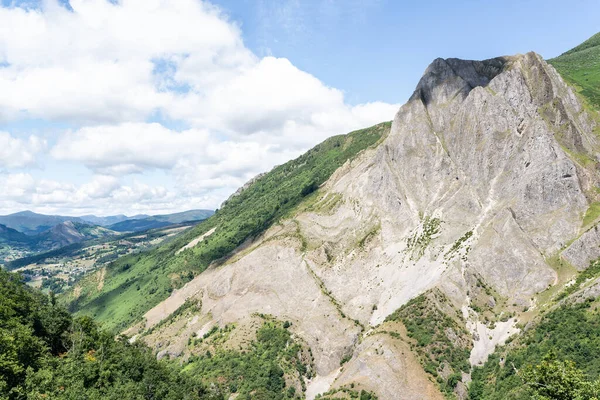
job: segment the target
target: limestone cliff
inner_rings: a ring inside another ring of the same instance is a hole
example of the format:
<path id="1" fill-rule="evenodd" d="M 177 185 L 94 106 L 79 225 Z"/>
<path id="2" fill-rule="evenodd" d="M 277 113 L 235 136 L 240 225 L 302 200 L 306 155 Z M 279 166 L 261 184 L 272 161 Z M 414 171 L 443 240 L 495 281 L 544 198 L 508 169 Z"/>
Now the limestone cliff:
<path id="1" fill-rule="evenodd" d="M 432 374 L 446 382 L 462 371 L 449 363 L 438 363 L 435 371 L 424 372 L 428 358 L 414 349 L 414 335 L 399 322 L 392 324 L 384 319 L 419 295 L 437 293 L 449 302 L 440 308 L 440 321 L 450 321 L 460 328 L 442 331 L 448 344 L 460 342 L 457 332 L 464 328 L 472 343 L 466 362 L 482 362 L 497 344 L 518 330 L 515 325 L 524 311 L 538 306 L 539 294 L 555 285 L 564 285 L 556 272 L 556 258 L 581 270 L 599 254 L 600 234 L 582 221 L 590 205 L 597 200 L 599 144 L 596 123 L 556 71 L 535 53 L 479 61 L 436 59 L 427 69 L 410 100 L 398 111 L 389 134 L 377 147 L 366 150 L 359 157 L 344 165 L 291 215 L 222 264 L 208 269 L 146 314 L 145 322 L 128 331 L 142 335 L 192 297 L 201 301 L 201 314 L 175 333 L 161 335 L 161 327 L 145 339 L 157 349 L 185 356 L 187 339 L 215 324 L 245 323 L 256 312 L 292 322 L 292 331 L 311 348 L 317 375 L 308 385 L 308 396 L 354 383 L 387 399 L 394 393 L 403 393 L 405 399 L 442 399 L 441 390 L 453 390 L 458 397 L 464 396 L 463 382 L 445 389 L 430 378 Z"/>

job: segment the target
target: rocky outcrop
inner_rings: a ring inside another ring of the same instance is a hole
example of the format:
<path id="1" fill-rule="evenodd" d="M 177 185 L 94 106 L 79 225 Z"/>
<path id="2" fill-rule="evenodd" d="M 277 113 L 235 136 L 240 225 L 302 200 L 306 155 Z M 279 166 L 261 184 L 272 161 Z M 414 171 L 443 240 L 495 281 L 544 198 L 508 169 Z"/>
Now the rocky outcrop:
<path id="1" fill-rule="evenodd" d="M 565 251 L 562 252 L 561 256 L 578 270 L 581 271 L 589 267 L 591 261 L 600 258 L 600 233 L 598 225 L 596 225 L 585 233 L 568 247 Z"/>
<path id="2" fill-rule="evenodd" d="M 221 325 L 233 322 L 253 313 L 263 313 L 294 322 L 291 329 L 312 348 L 318 376 L 330 376 L 339 368 L 341 359 L 351 351 L 354 356 L 330 385 L 336 388 L 357 380 L 384 398 L 395 392 L 417 393 L 401 354 L 415 360 L 409 346 L 394 343 L 391 338 L 361 337 L 407 301 L 437 286 L 467 320 L 475 341 L 481 331 L 493 339 L 479 341 L 471 358 L 480 363 L 513 329 L 516 319 L 504 318 L 504 323 L 483 328 L 483 313 L 499 316 L 519 313 L 532 304 L 531 299 L 557 281 L 556 271 L 546 262 L 581 235 L 582 217 L 596 196 L 598 148 L 594 122 L 559 75 L 535 53 L 480 61 L 436 59 L 427 69 L 410 100 L 397 112 L 390 135 L 376 148 L 368 150 L 338 170 L 317 194 L 310 197 L 290 218 L 273 227 L 223 265 L 210 268 L 146 315 L 146 328 L 151 327 L 179 307 L 189 296 L 203 300 L 202 313 Z M 586 247 L 588 235 L 573 244 L 563 256 L 579 268 L 594 252 L 577 261 L 571 253 L 580 253 L 574 246 Z M 470 294 L 485 287 L 488 312 L 475 304 Z M 386 379 L 376 378 L 378 365 Z M 434 389 L 429 396 L 408 398 L 437 398 Z"/>

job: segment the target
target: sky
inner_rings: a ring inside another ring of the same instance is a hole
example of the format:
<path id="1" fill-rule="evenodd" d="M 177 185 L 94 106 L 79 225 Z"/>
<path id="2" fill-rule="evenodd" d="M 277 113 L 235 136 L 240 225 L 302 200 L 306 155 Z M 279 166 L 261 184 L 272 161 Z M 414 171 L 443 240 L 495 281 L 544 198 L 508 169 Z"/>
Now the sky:
<path id="1" fill-rule="evenodd" d="M 0 215 L 25 210 L 62 215 L 164 213 L 203 208 L 215 209 L 236 189 L 257 174 L 296 157 L 328 137 L 391 120 L 399 107 L 407 100 L 427 65 L 436 57 L 478 59 L 535 51 L 550 59 L 580 43 L 600 30 L 600 3 L 596 0 L 445 1 L 341 0 L 225 0 L 210 2 L 198 0 L 0 0 Z"/>

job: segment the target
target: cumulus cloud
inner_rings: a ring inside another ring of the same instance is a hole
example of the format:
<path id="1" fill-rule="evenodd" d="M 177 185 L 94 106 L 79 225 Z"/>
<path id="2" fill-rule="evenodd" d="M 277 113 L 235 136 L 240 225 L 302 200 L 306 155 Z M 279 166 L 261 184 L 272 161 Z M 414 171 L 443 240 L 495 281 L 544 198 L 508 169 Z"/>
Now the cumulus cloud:
<path id="1" fill-rule="evenodd" d="M 222 189 L 221 197 L 234 190 L 259 173 L 299 155 L 300 151 L 254 141 L 240 140 L 222 140 L 204 131 L 192 129 L 179 132 L 168 129 L 158 123 L 125 123 L 118 125 L 87 127 L 64 135 L 51 150 L 51 155 L 58 160 L 80 162 L 102 176 L 104 180 L 95 182 L 93 186 L 112 187 L 116 184 L 116 177 L 135 172 L 142 172 L 150 168 L 167 171 L 177 185 L 178 191 L 187 196 L 207 195 L 212 191 Z M 133 201 L 135 198 L 123 191 L 118 201 Z M 212 203 L 211 207 L 218 207 L 218 203 Z M 161 195 L 162 191 L 154 194 Z"/>
<path id="2" fill-rule="evenodd" d="M 182 197 L 175 190 L 159 185 L 151 185 L 135 180 L 128 183 L 112 176 L 95 175 L 88 182 L 78 185 L 68 182 L 44 179 L 37 179 L 26 173 L 6 174 L 0 174 L 0 186 L 7 189 L 0 193 L 0 210 L 7 213 L 28 209 L 34 209 L 38 212 L 81 215 L 105 210 L 108 214 L 124 213 L 129 214 L 170 212 L 174 210 L 200 208 L 210 208 L 217 200 L 211 195 Z"/>
<path id="3" fill-rule="evenodd" d="M 197 154 L 202 148 L 208 144 L 208 133 L 200 130 L 189 130 L 181 132 L 172 131 L 157 123 L 125 123 L 118 125 L 84 127 L 77 131 L 65 134 L 54 147 L 51 152 L 52 156 L 60 160 L 70 160 L 79 161 L 91 168 L 114 168 L 118 172 L 122 171 L 129 172 L 133 167 L 170 168 L 174 166 L 178 159 Z"/>
<path id="4" fill-rule="evenodd" d="M 0 132 L 0 167 L 13 168 L 23 167 L 35 164 L 38 153 L 45 149 L 46 145 L 44 140 L 35 136 L 31 136 L 25 140 L 16 138 L 12 136 L 7 132 Z"/>
<path id="5" fill-rule="evenodd" d="M 5 118 L 16 118 L 26 116 L 67 120 L 113 122 L 143 120 L 155 110 L 164 107 L 172 101 L 172 95 L 159 84 L 169 77 L 169 70 L 160 71 L 161 61 L 175 60 L 199 66 L 206 81 L 218 81 L 224 66 L 229 69 L 254 57 L 244 46 L 236 26 L 228 22 L 218 9 L 205 3 L 193 0 L 167 1 L 124 0 L 117 2 L 102 0 L 71 0 L 72 11 L 58 4 L 57 0 L 46 0 L 41 9 L 0 8 L 0 62 L 9 65 L 0 69 L 0 108 L 4 109 Z"/>
<path id="6" fill-rule="evenodd" d="M 294 157 L 328 137 L 391 119 L 399 105 L 377 103 L 350 105 L 345 100 L 343 91 L 328 86 L 312 75 L 297 68 L 288 59 L 256 56 L 244 44 L 241 31 L 219 8 L 201 0 L 71 0 L 69 9 L 54 0 L 44 0 L 39 8 L 0 7 L 0 122 L 25 119 L 66 122 L 74 128 L 64 133 L 51 147 L 49 154 L 57 161 L 82 163 L 100 177 L 82 186 L 63 183 L 46 193 L 42 190 L 31 193 L 29 200 L 38 204 L 83 204 L 85 200 L 98 205 L 107 197 L 127 203 L 133 208 L 149 203 L 154 196 L 162 207 L 180 207 L 183 199 L 216 206 L 232 191 L 256 174 Z M 44 140 L 34 137 L 24 141 L 0 133 L 0 166 L 11 168 L 31 165 L 44 148 Z M 166 172 L 176 185 L 171 189 L 139 183 L 125 185 L 120 178 L 134 174 L 153 174 L 152 170 Z M 165 119 L 185 129 L 171 129 L 166 126 Z"/>

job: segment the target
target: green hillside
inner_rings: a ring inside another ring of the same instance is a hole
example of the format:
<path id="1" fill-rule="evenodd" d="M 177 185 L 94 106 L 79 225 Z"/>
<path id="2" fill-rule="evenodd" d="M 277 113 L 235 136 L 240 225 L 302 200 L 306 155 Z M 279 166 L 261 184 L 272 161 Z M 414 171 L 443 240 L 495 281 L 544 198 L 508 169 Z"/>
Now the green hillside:
<path id="1" fill-rule="evenodd" d="M 26 235 L 14 229 L 8 227 L 4 225 L 0 224 L 0 245 L 4 244 L 8 245 L 21 246 L 27 246 L 32 243 L 33 239 Z"/>
<path id="2" fill-rule="evenodd" d="M 149 348 L 139 343 L 131 344 L 125 339 L 115 339 L 112 334 L 102 330 L 88 317 L 74 318 L 63 308 L 55 303 L 53 298 L 46 296 L 22 283 L 19 276 L 0 270 L 0 360 L 0 399 L 10 400 L 27 399 L 162 399 L 210 399 L 223 397 L 213 397 L 199 380 L 187 374 L 183 374 L 173 365 L 158 361 Z"/>
<path id="3" fill-rule="evenodd" d="M 390 131 L 391 123 L 387 122 L 369 128 L 330 138 L 296 159 L 277 167 L 257 180 L 238 195 L 233 197 L 211 217 L 176 240 L 147 253 L 120 258 L 106 269 L 83 280 L 66 298 L 70 305 L 70 309 L 80 314 L 90 315 L 111 328 L 121 330 L 140 319 L 145 312 L 168 296 L 173 291 L 206 269 L 210 263 L 228 256 L 236 248 L 248 239 L 258 235 L 291 210 L 329 178 L 333 172 L 364 149 L 374 145 Z M 178 254 L 175 253 L 190 241 L 215 227 L 215 232 L 201 243 Z"/>
<path id="4" fill-rule="evenodd" d="M 584 96 L 594 108 L 600 109 L 600 33 L 598 33 L 578 46 L 553 59 L 548 60 L 556 69 L 566 81 L 575 86 L 580 94 Z"/>
<path id="5" fill-rule="evenodd" d="M 311 355 L 288 330 L 290 324 L 262 316 L 263 321 L 257 330 L 256 337 L 244 351 L 222 348 L 218 346 L 222 337 L 234 328 L 233 324 L 222 329 L 215 328 L 189 345 L 197 350 L 186 362 L 163 360 L 157 360 L 155 353 L 140 341 L 131 344 L 126 337 L 116 337 L 110 332 L 102 329 L 90 317 L 74 317 L 52 297 L 24 284 L 20 276 L 0 269 L 0 376 L 0 400 L 45 399 L 72 400 L 140 400 L 144 399 L 185 400 L 226 400 L 233 394 L 240 400 L 258 399 L 281 400 L 302 398 L 299 388 L 304 388 L 303 376 L 311 376 Z M 294 374 L 295 380 L 290 380 L 290 374 Z M 201 345 L 209 346 L 201 351 Z"/>
<path id="6" fill-rule="evenodd" d="M 576 368 L 580 369 L 583 382 L 597 380 L 600 376 L 600 315 L 595 305 L 586 302 L 561 307 L 546 315 L 537 326 L 508 346 L 499 349 L 490 357 L 483 367 L 475 368 L 472 374 L 473 381 L 470 386 L 470 400 L 476 400 L 533 399 L 533 392 L 523 372 L 539 366 L 549 354 L 562 362 L 574 362 Z M 574 397 L 541 397 L 541 399 L 575 398 Z M 592 398 L 583 396 L 581 400 Z M 600 389 L 596 394 L 600 396 Z"/>

